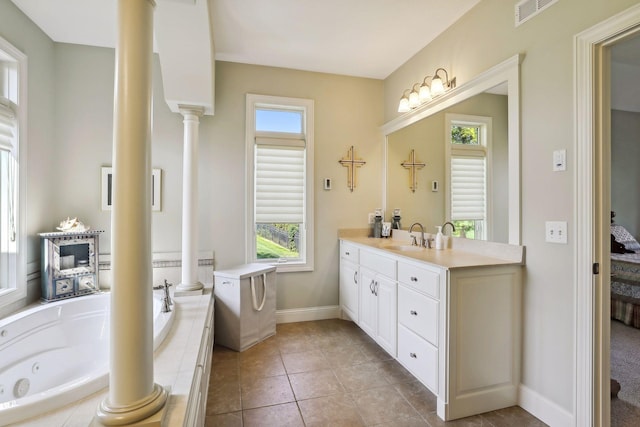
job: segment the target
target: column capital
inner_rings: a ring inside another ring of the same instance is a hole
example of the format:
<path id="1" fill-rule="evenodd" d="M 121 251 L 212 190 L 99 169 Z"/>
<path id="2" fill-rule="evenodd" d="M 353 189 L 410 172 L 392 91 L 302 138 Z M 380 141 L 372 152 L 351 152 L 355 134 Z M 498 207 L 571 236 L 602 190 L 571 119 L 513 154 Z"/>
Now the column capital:
<path id="1" fill-rule="evenodd" d="M 204 107 L 202 106 L 191 105 L 183 104 L 179 104 L 178 107 L 179 111 L 183 116 L 190 115 L 194 115 L 198 117 L 202 116 L 204 113 Z"/>

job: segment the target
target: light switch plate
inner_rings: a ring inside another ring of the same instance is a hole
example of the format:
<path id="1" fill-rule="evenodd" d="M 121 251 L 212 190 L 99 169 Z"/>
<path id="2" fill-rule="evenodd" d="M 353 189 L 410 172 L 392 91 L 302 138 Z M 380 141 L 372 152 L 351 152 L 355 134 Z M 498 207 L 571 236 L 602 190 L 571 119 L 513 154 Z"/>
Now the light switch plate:
<path id="1" fill-rule="evenodd" d="M 324 178 L 324 190 L 331 190 L 332 187 L 331 178 Z"/>
<path id="2" fill-rule="evenodd" d="M 564 149 L 560 150 L 555 150 L 553 153 L 553 171 L 566 171 L 566 151 L 567 150 Z"/>
<path id="3" fill-rule="evenodd" d="M 567 244 L 567 221 L 547 221 L 545 224 L 545 241 L 552 243 Z"/>

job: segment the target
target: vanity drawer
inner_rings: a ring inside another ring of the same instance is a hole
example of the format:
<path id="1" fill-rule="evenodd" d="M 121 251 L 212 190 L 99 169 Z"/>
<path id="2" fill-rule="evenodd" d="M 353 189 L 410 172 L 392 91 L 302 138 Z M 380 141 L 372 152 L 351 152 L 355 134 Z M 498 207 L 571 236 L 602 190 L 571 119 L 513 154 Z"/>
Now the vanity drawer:
<path id="1" fill-rule="evenodd" d="M 438 349 L 422 339 L 402 325 L 398 325 L 398 359 L 405 368 L 406 368 L 434 393 L 438 394 Z"/>
<path id="2" fill-rule="evenodd" d="M 396 280 L 396 260 L 379 254 L 372 251 L 362 250 L 360 253 L 360 265 L 368 268 L 391 279 Z"/>
<path id="3" fill-rule="evenodd" d="M 349 260 L 355 263 L 359 263 L 359 251 L 358 247 L 352 244 L 342 241 L 340 243 L 340 257 L 343 259 Z"/>
<path id="4" fill-rule="evenodd" d="M 405 286 L 401 285 L 398 288 L 398 319 L 400 323 L 431 343 L 436 346 L 438 345 L 438 310 L 439 302 L 427 296 L 414 291 Z"/>
<path id="5" fill-rule="evenodd" d="M 437 299 L 439 299 L 439 294 L 440 270 L 432 270 L 412 264 L 403 262 L 398 262 L 398 281 L 420 292 L 424 293 Z"/>

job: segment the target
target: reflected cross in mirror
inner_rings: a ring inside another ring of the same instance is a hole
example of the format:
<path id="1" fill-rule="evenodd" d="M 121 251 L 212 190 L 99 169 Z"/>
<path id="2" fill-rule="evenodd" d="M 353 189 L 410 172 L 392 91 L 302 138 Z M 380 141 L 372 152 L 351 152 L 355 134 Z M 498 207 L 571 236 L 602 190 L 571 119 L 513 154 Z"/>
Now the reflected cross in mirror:
<path id="1" fill-rule="evenodd" d="M 412 192 L 415 192 L 417 185 L 417 171 L 422 168 L 426 165 L 424 162 L 420 162 L 415 160 L 415 151 L 413 148 L 410 153 L 409 160 L 404 160 L 401 164 L 404 168 L 409 170 L 410 178 L 410 188 Z"/>

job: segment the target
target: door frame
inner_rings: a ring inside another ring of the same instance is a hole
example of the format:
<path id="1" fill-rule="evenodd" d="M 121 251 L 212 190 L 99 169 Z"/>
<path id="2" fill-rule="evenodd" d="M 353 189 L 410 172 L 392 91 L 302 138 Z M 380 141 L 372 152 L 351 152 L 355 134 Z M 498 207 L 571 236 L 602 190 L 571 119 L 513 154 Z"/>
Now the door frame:
<path id="1" fill-rule="evenodd" d="M 640 32 L 640 3 L 606 20 L 575 36 L 574 53 L 574 74 L 576 175 L 575 202 L 576 221 L 575 291 L 575 342 L 576 364 L 574 398 L 575 426 L 608 426 L 610 422 L 610 346 L 609 327 L 610 321 L 609 264 L 610 178 L 610 112 L 609 51 L 611 46 L 621 39 Z M 593 265 L 597 261 L 600 265 L 600 274 L 593 274 Z"/>

